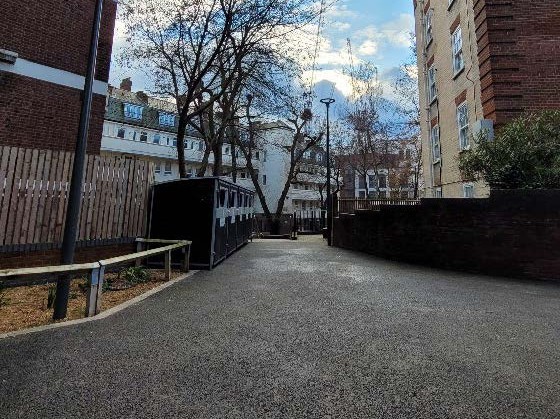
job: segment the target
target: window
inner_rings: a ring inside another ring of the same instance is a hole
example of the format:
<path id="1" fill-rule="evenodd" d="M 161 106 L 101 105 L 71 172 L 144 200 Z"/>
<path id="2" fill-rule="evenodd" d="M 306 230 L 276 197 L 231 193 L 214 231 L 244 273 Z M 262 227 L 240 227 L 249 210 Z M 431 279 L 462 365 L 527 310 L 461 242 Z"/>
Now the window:
<path id="1" fill-rule="evenodd" d="M 148 137 L 148 133 L 144 131 L 142 131 L 140 135 L 140 141 L 143 142 L 147 142 Z"/>
<path id="2" fill-rule="evenodd" d="M 160 174 L 161 172 L 161 161 L 160 163 L 159 161 L 155 163 L 155 172 L 156 174 Z"/>
<path id="3" fill-rule="evenodd" d="M 379 187 L 382 188 L 387 188 L 387 176 L 385 175 L 379 175 Z"/>
<path id="4" fill-rule="evenodd" d="M 170 160 L 165 162 L 164 175 L 171 175 L 172 173 L 172 168 Z"/>
<path id="5" fill-rule="evenodd" d="M 222 189 L 220 190 L 219 205 L 221 208 L 225 207 L 227 202 L 227 189 Z"/>
<path id="6" fill-rule="evenodd" d="M 125 103 L 124 106 L 124 114 L 125 118 L 140 120 L 142 119 L 143 110 L 142 106 Z"/>
<path id="7" fill-rule="evenodd" d="M 260 155 L 259 151 L 256 151 L 255 156 L 256 159 L 259 160 L 260 160 Z"/>
<path id="8" fill-rule="evenodd" d="M 431 143 L 432 147 L 433 163 L 436 163 L 440 161 L 441 157 L 440 133 L 440 129 L 438 125 L 435 126 L 431 128 Z"/>
<path id="9" fill-rule="evenodd" d="M 201 141 L 199 141 L 198 144 L 198 150 L 200 151 L 204 151 L 204 143 Z"/>
<path id="10" fill-rule="evenodd" d="M 159 114 L 159 124 L 163 126 L 169 126 L 173 127 L 175 124 L 175 115 L 167 113 L 161 112 Z"/>
<path id="11" fill-rule="evenodd" d="M 470 183 L 468 184 L 464 184 L 463 187 L 463 192 L 464 198 L 474 198 L 474 185 Z"/>
<path id="12" fill-rule="evenodd" d="M 226 146 L 224 152 L 224 154 L 229 155 L 230 153 L 230 147 L 228 146 Z"/>
<path id="13" fill-rule="evenodd" d="M 160 134 L 156 133 L 153 138 L 153 143 L 156 144 L 160 144 L 161 140 L 161 138 Z"/>
<path id="14" fill-rule="evenodd" d="M 303 154 L 303 158 L 308 159 L 311 157 L 311 152 L 309 151 L 305 151 Z"/>
<path id="15" fill-rule="evenodd" d="M 428 98 L 430 103 L 437 97 L 436 76 L 436 70 L 433 64 L 428 70 Z"/>
<path id="16" fill-rule="evenodd" d="M 266 185 L 267 183 L 267 176 L 265 175 L 262 176 L 263 181 L 263 185 Z"/>
<path id="17" fill-rule="evenodd" d="M 121 127 L 122 128 L 119 128 L 117 133 L 117 137 L 123 139 L 125 138 L 125 134 L 126 132 L 125 128 Z"/>
<path id="18" fill-rule="evenodd" d="M 425 30 L 426 46 L 427 46 L 432 42 L 433 38 L 433 28 L 432 24 L 433 18 L 433 9 L 430 8 L 426 13 L 424 18 L 425 20 Z"/>
<path id="19" fill-rule="evenodd" d="M 457 122 L 459 133 L 459 142 L 461 150 L 465 150 L 469 149 L 470 145 L 469 133 L 468 110 L 468 106 L 466 101 L 457 107 Z"/>
<path id="20" fill-rule="evenodd" d="M 366 198 L 366 194 L 365 191 L 359 191 L 359 198 Z"/>
<path id="21" fill-rule="evenodd" d="M 266 162 L 267 160 L 267 152 L 265 151 L 263 151 L 263 161 Z"/>
<path id="22" fill-rule="evenodd" d="M 443 198 L 443 192 L 441 187 L 439 187 L 434 190 L 434 197 L 437 198 Z"/>
<path id="23" fill-rule="evenodd" d="M 461 27 L 458 27 L 455 31 L 452 36 L 453 65 L 454 74 L 458 74 L 464 67 L 463 53 L 462 48 L 462 34 Z"/>
<path id="24" fill-rule="evenodd" d="M 242 179 L 246 179 L 246 172 L 242 171 L 240 173 L 240 178 Z"/>
<path id="25" fill-rule="evenodd" d="M 317 157 L 317 162 L 322 162 L 323 158 L 323 157 L 321 153 L 317 153 L 316 159 Z"/>
<path id="26" fill-rule="evenodd" d="M 370 188 L 377 188 L 376 180 L 376 176 L 374 175 L 368 175 L 369 187 Z"/>

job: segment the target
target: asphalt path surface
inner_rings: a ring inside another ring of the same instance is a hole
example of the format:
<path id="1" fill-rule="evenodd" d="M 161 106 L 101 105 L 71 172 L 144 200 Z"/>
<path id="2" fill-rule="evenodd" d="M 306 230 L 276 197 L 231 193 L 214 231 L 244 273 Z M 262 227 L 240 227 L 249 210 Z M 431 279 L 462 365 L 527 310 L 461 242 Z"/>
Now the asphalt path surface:
<path id="1" fill-rule="evenodd" d="M 475 276 L 399 264 L 348 251 L 327 248 L 319 238 L 300 241 L 258 241 L 247 246 L 211 272 L 201 272 L 107 319 L 0 340 L 0 418 L 461 418 L 560 418 L 560 284 Z"/>

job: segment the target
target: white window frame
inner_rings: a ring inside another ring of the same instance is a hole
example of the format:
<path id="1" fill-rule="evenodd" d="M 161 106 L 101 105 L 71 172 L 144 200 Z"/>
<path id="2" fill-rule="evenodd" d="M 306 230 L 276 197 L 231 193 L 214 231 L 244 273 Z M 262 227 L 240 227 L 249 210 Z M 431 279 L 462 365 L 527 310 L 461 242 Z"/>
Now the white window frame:
<path id="1" fill-rule="evenodd" d="M 143 116 L 143 110 L 144 108 L 142 106 L 128 103 L 124 103 L 124 114 L 125 118 L 137 120 L 141 120 Z"/>
<path id="2" fill-rule="evenodd" d="M 434 190 L 434 198 L 443 198 L 443 191 L 442 187 L 436 187 Z"/>
<path id="3" fill-rule="evenodd" d="M 463 185 L 463 197 L 467 199 L 470 199 L 475 198 L 475 194 L 474 185 L 473 183 L 466 183 L 464 184 Z"/>
<path id="4" fill-rule="evenodd" d="M 458 137 L 460 150 L 466 150 L 470 149 L 470 141 L 469 118 L 468 105 L 466 101 L 457 106 L 456 112 L 457 116 Z"/>
<path id="5" fill-rule="evenodd" d="M 159 133 L 155 133 L 153 137 L 152 142 L 153 144 L 157 144 L 157 145 L 161 144 L 161 135 Z"/>
<path id="6" fill-rule="evenodd" d="M 159 124 L 163 126 L 167 126 L 174 127 L 175 125 L 175 115 L 173 114 L 163 112 L 159 112 Z"/>
<path id="7" fill-rule="evenodd" d="M 119 127 L 117 130 L 117 134 L 116 136 L 117 138 L 126 139 L 126 129 L 123 127 Z M 122 136 L 118 135 L 122 132 L 123 135 Z"/>
<path id="8" fill-rule="evenodd" d="M 426 12 L 424 16 L 425 26 L 425 32 L 426 48 L 430 45 L 433 40 L 433 9 L 429 8 L 427 12 Z"/>
<path id="9" fill-rule="evenodd" d="M 428 76 L 427 80 L 428 84 L 427 86 L 429 103 L 432 103 L 437 97 L 437 96 L 436 74 L 437 74 L 434 63 L 429 67 L 428 72 Z"/>
<path id="10" fill-rule="evenodd" d="M 451 37 L 452 51 L 452 61 L 454 76 L 461 72 L 464 68 L 465 64 L 464 63 L 463 51 L 462 30 L 460 24 L 453 33 Z"/>
<path id="11" fill-rule="evenodd" d="M 170 161 L 166 161 L 164 165 L 164 175 L 168 176 L 172 174 L 172 166 Z"/>
<path id="12" fill-rule="evenodd" d="M 154 170 L 156 174 L 160 174 L 161 172 L 161 163 L 160 161 L 156 161 L 155 164 L 155 168 Z"/>
<path id="13" fill-rule="evenodd" d="M 431 128 L 430 135 L 430 139 L 433 161 L 434 164 L 441 161 L 441 148 L 440 133 L 440 129 L 439 125 L 435 125 Z"/>
<path id="14" fill-rule="evenodd" d="M 148 137 L 149 135 L 147 131 L 141 131 L 139 139 L 140 142 L 148 142 Z M 144 139 L 141 138 L 145 137 L 144 138 Z"/>

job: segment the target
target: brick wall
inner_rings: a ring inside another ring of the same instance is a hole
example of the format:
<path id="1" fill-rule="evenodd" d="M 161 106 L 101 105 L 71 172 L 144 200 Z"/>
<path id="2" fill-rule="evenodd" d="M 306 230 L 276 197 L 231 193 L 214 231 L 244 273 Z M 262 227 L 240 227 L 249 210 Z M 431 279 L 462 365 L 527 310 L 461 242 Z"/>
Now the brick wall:
<path id="1" fill-rule="evenodd" d="M 38 267 L 43 266 L 59 265 L 61 260 L 61 249 L 50 249 L 46 250 L 24 252 L 4 253 L 0 253 L 0 269 L 8 269 Z M 136 252 L 136 247 L 135 243 L 126 243 L 124 244 L 116 244 L 97 246 L 77 247 L 75 257 L 75 263 L 87 263 L 120 256 Z"/>
<path id="2" fill-rule="evenodd" d="M 511 277 L 560 280 L 560 191 L 493 191 L 489 199 L 425 199 L 420 206 L 401 207 L 396 206 L 383 208 L 378 212 L 365 212 L 354 215 L 342 215 L 334 220 L 334 245 L 400 261 L 449 269 Z"/>
<path id="3" fill-rule="evenodd" d="M 556 0 L 517 0 L 513 1 L 493 0 L 475 0 L 474 4 L 478 51 L 482 89 L 482 102 L 485 118 L 493 119 L 498 126 L 525 112 L 546 109 L 560 108 L 560 2 Z"/>
<path id="4" fill-rule="evenodd" d="M 74 150 L 78 132 L 81 106 L 81 92 L 75 89 L 58 85 L 13 74 L 0 72 L 0 144 L 4 145 L 34 148 L 68 150 Z M 98 95 L 94 95 L 93 107 L 88 140 L 88 154 L 99 154 L 101 143 L 105 102 L 105 97 Z"/>
<path id="5" fill-rule="evenodd" d="M 0 48 L 17 52 L 21 58 L 51 67 L 60 69 L 84 76 L 86 72 L 89 47 L 96 0 L 46 0 L 36 1 L 14 0 L 2 0 L 2 19 L 0 19 Z M 117 6 L 115 0 L 104 0 L 103 17 L 100 36 L 96 79 L 108 82 L 116 10 Z"/>
<path id="6" fill-rule="evenodd" d="M 0 48 L 14 51 L 22 59 L 82 76 L 86 75 L 88 57 L 96 0 L 46 0 L 38 1 L 2 0 L 0 26 Z M 81 90 L 6 72 L 0 72 L 0 145 L 5 145 L 46 149 L 74 150 L 77 137 L 81 105 Z M 109 74 L 117 3 L 113 0 L 104 0 L 97 66 L 96 79 L 105 82 L 109 80 Z M 87 153 L 99 155 L 105 109 L 105 96 L 95 94 L 91 117 Z"/>

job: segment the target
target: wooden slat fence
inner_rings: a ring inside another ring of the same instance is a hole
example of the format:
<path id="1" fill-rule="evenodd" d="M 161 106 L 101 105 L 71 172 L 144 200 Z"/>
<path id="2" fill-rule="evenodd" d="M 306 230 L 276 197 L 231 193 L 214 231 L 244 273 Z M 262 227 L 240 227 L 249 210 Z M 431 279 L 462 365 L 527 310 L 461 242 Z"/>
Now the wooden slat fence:
<path id="1" fill-rule="evenodd" d="M 0 152 L 0 248 L 4 246 L 61 243 L 64 229 L 64 222 L 74 153 L 61 151 L 30 149 L 2 146 Z M 83 197 L 80 215 L 79 241 L 127 238 L 144 236 L 146 232 L 146 220 L 148 193 L 154 179 L 154 168 L 152 163 L 144 160 L 88 155 L 83 185 Z"/>
<path id="2" fill-rule="evenodd" d="M 420 205 L 420 200 L 404 199 L 363 199 L 365 198 L 347 199 L 338 199 L 338 213 L 352 214 L 358 211 L 366 210 L 373 211 L 379 210 L 383 206 L 392 205 L 396 205 L 400 206 L 405 205 Z"/>

